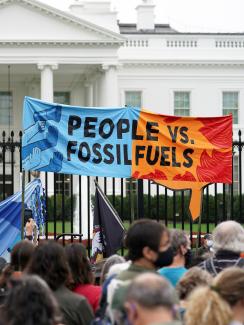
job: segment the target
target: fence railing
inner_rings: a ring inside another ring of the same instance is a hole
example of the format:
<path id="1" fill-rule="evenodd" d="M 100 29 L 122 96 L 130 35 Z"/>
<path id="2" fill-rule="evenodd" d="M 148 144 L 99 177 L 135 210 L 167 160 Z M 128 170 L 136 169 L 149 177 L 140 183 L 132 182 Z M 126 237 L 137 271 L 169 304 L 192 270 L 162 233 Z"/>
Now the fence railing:
<path id="1" fill-rule="evenodd" d="M 190 196 L 190 191 L 172 191 L 149 180 L 141 180 L 110 178 L 96 177 L 98 182 L 119 214 L 126 227 L 135 219 L 146 217 L 160 221 L 171 227 L 184 229 L 189 232 L 192 240 L 198 229 L 198 224 L 191 221 L 188 208 Z M 93 207 L 95 186 L 93 181 L 93 177 L 47 173 L 42 173 L 41 178 L 43 182 L 47 199 L 46 203 L 47 209 L 45 232 L 45 238 L 56 238 L 63 233 L 83 233 L 89 248 L 92 231 L 91 227 L 93 215 Z M 243 166 L 242 155 L 242 150 L 244 146 L 241 131 L 238 132 L 238 140 L 233 142 L 233 181 L 232 185 L 222 184 L 211 184 L 204 189 L 203 198 L 203 205 L 201 218 L 202 222 L 201 232 L 211 232 L 215 225 L 221 221 L 231 219 L 244 223 L 242 180 L 242 170 Z M 22 168 L 21 161 L 21 145 L 22 133 L 15 134 L 11 132 L 9 136 L 3 131 L 0 141 L 0 202 L 21 188 L 19 176 Z M 28 171 L 26 181 L 30 181 L 32 177 Z M 66 236 L 62 236 L 63 242 Z"/>

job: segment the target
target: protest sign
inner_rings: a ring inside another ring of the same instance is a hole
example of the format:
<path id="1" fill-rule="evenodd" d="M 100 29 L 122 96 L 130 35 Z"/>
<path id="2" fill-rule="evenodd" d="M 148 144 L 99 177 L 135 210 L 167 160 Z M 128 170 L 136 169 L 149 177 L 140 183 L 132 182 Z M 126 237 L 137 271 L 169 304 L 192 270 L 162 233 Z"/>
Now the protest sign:
<path id="1" fill-rule="evenodd" d="M 27 170 L 33 170 L 72 174 L 113 177 L 129 177 L 151 179 L 173 189 L 195 188 L 200 189 L 208 183 L 232 183 L 232 117 L 228 116 L 204 118 L 196 117 L 177 117 L 158 114 L 136 107 L 108 108 L 96 108 L 78 107 L 48 103 L 26 96 L 24 103 L 23 125 L 24 131 L 22 152 L 23 168 Z"/>

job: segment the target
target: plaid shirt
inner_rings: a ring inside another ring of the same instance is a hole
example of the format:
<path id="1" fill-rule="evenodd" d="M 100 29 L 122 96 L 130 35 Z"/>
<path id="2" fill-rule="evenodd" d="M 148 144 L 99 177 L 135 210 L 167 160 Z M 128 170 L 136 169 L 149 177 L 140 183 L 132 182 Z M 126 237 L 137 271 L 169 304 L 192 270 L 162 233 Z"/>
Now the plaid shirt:
<path id="1" fill-rule="evenodd" d="M 234 252 L 225 250 L 219 250 L 214 257 L 209 258 L 198 265 L 201 268 L 207 271 L 213 276 L 215 276 L 223 270 L 229 267 L 237 267 L 244 268 L 244 258 L 241 257 L 239 253 Z"/>

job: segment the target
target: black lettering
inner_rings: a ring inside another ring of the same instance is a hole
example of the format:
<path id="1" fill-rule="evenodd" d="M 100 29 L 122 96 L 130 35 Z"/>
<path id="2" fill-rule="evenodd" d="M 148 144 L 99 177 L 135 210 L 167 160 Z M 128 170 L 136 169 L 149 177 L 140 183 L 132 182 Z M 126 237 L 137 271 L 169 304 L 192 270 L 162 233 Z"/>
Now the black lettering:
<path id="1" fill-rule="evenodd" d="M 186 132 L 188 131 L 188 128 L 186 127 L 181 127 L 179 131 L 181 136 L 183 137 L 180 139 L 180 141 L 181 143 L 186 144 L 190 141 L 189 140 L 188 136 Z"/>
<path id="2" fill-rule="evenodd" d="M 81 119 L 80 117 L 75 115 L 71 115 L 70 117 L 69 115 L 68 126 L 68 135 L 73 135 L 73 130 L 80 128 L 81 124 Z"/>
<path id="3" fill-rule="evenodd" d="M 169 157 L 169 155 L 165 153 L 165 151 L 169 151 L 169 147 L 161 147 L 161 158 L 160 165 L 163 166 L 170 166 L 170 162 L 165 159 L 168 159 Z"/>
<path id="4" fill-rule="evenodd" d="M 158 146 L 154 147 L 153 148 L 150 144 L 148 147 L 146 158 L 148 164 L 151 165 L 155 165 L 157 163 L 159 156 L 159 148 Z M 150 157 L 152 156 L 152 149 L 155 148 L 155 151 L 154 158 Z"/>
<path id="5" fill-rule="evenodd" d="M 192 158 L 188 155 L 190 154 L 193 154 L 194 152 L 194 150 L 190 148 L 186 149 L 183 152 L 183 157 L 185 158 L 187 162 L 184 162 L 183 165 L 184 167 L 189 168 L 192 166 L 193 162 Z"/>
<path id="6" fill-rule="evenodd" d="M 124 152 L 124 164 L 127 165 L 131 165 L 132 163 L 133 162 L 129 159 L 128 154 L 128 146 L 126 143 L 124 146 L 123 144 Z"/>
<path id="7" fill-rule="evenodd" d="M 91 153 L 90 148 L 87 142 L 82 142 L 79 147 L 78 156 L 79 160 L 85 162 L 89 161 L 90 157 L 91 157 Z M 83 150 L 84 148 L 86 151 L 86 155 L 84 155 Z"/>
<path id="8" fill-rule="evenodd" d="M 105 158 L 104 161 L 104 163 L 108 164 L 112 164 L 114 162 L 114 158 L 113 154 L 109 151 L 109 149 L 111 150 L 113 149 L 113 145 L 109 144 L 106 144 L 104 147 L 104 154 L 108 156 L 109 158 L 110 159 Z"/>
<path id="9" fill-rule="evenodd" d="M 95 117 L 87 117 L 86 119 L 85 117 L 84 128 L 84 137 L 96 138 L 95 137 L 95 132 L 90 132 L 90 130 L 95 130 L 95 126 L 97 125 L 91 124 L 89 123 L 95 123 L 97 122 L 97 118 Z"/>
<path id="10" fill-rule="evenodd" d="M 76 152 L 76 147 L 74 150 L 74 148 L 72 148 L 77 146 L 77 141 L 68 141 L 67 148 L 67 160 L 70 161 L 71 159 L 70 155 L 73 154 L 77 153 Z"/>
<path id="11" fill-rule="evenodd" d="M 139 163 L 139 159 L 141 158 L 144 158 L 144 153 L 139 152 L 141 151 L 144 151 L 146 147 L 144 146 L 136 146 L 135 155 L 136 165 L 140 164 Z"/>
<path id="12" fill-rule="evenodd" d="M 147 140 L 156 141 L 158 141 L 158 137 L 156 136 L 152 136 L 152 134 L 158 134 L 159 132 L 159 130 L 152 127 L 158 127 L 158 123 L 156 122 L 147 122 L 146 126 Z"/>
<path id="13" fill-rule="evenodd" d="M 96 164 L 97 164 L 101 163 L 102 159 L 102 156 L 99 150 L 100 150 L 101 146 L 102 145 L 98 143 L 94 143 L 92 147 L 92 148 L 94 155 L 98 158 L 93 158 L 92 161 L 93 162 Z"/>
<path id="14" fill-rule="evenodd" d="M 132 125 L 132 139 L 135 140 L 143 140 L 143 135 L 138 135 L 137 132 L 138 122 L 137 120 L 133 120 Z"/>
<path id="15" fill-rule="evenodd" d="M 110 137 L 113 132 L 114 128 L 114 124 L 112 120 L 108 118 L 103 120 L 102 120 L 99 127 L 99 134 L 102 138 L 106 139 Z M 109 129 L 107 133 L 105 133 L 105 129 L 104 131 L 106 125 L 108 125 Z"/>
<path id="16" fill-rule="evenodd" d="M 180 167 L 181 165 L 181 163 L 177 162 L 176 159 L 176 147 L 172 147 L 172 167 Z"/>
<path id="17" fill-rule="evenodd" d="M 178 130 L 179 127 L 178 126 L 174 127 L 174 131 L 173 132 L 171 126 L 167 126 L 168 129 L 173 143 L 176 143 Z"/>
<path id="18" fill-rule="evenodd" d="M 120 144 L 116 144 L 116 149 L 117 163 L 120 164 L 121 164 L 121 155 L 120 148 Z"/>
<path id="19" fill-rule="evenodd" d="M 117 137 L 118 139 L 122 139 L 122 134 L 125 133 L 129 132 L 130 125 L 129 124 L 129 120 L 127 119 L 119 119 L 118 123 L 117 124 Z"/>

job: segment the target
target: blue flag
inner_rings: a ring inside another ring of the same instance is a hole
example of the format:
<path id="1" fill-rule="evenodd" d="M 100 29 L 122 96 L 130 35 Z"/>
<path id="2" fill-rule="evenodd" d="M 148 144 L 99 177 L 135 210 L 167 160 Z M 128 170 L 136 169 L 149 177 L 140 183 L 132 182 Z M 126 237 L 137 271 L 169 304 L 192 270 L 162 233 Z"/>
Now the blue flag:
<path id="1" fill-rule="evenodd" d="M 17 242 L 21 240 L 21 220 L 22 198 L 22 192 L 20 191 L 9 197 L 5 200 L 0 203 L 0 256 L 8 253 L 15 244 Z M 43 205 L 43 191 L 40 179 L 36 179 L 26 185 L 25 190 L 25 207 L 26 207 L 32 210 L 32 216 L 36 223 L 39 229 L 44 226 Z"/>

